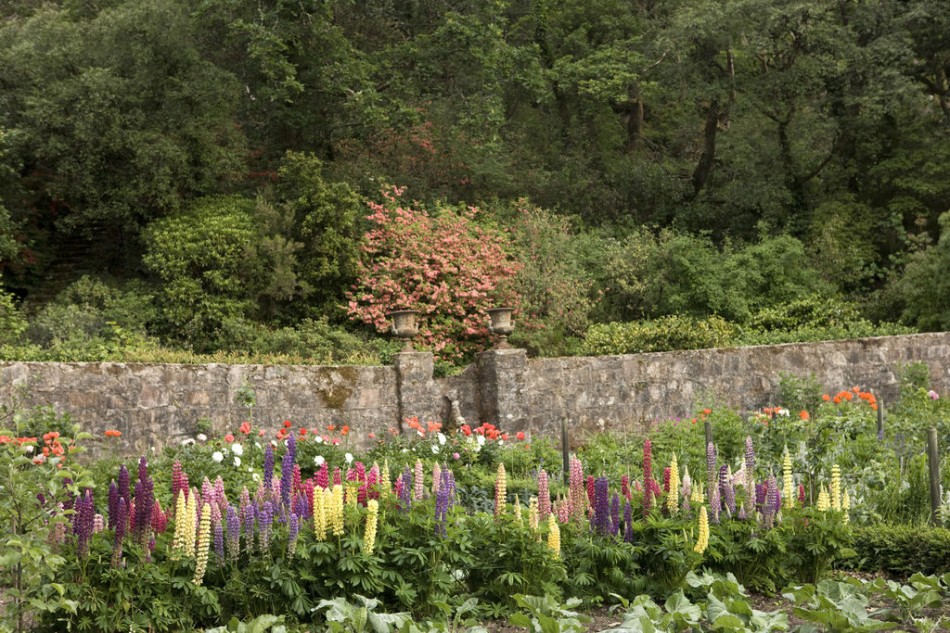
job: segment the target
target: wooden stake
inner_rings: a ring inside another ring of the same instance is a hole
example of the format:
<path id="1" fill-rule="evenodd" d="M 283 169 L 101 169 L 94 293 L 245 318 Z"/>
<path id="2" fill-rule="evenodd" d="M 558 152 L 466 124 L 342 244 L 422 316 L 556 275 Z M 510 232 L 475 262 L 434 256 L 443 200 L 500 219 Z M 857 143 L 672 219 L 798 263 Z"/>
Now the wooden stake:
<path id="1" fill-rule="evenodd" d="M 884 437 L 884 404 L 882 398 L 877 398 L 877 431 L 878 439 L 883 441 Z"/>
<path id="2" fill-rule="evenodd" d="M 569 451 L 569 445 L 567 425 L 567 420 L 562 417 L 561 426 L 562 460 L 563 460 L 563 480 L 565 485 L 569 485 L 570 470 Z"/>
<path id="3" fill-rule="evenodd" d="M 931 515 L 931 522 L 936 525 L 938 521 L 938 510 L 941 502 L 940 489 L 940 481 L 938 443 L 937 428 L 931 427 L 928 434 L 928 443 L 927 450 L 929 470 L 930 497 L 932 514 Z"/>

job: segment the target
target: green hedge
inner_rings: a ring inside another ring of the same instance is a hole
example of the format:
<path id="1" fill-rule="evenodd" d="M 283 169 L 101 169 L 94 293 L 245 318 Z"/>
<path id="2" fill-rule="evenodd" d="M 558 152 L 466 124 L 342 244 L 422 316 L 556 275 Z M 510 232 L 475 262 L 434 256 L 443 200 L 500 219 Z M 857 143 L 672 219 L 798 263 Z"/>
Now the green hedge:
<path id="1" fill-rule="evenodd" d="M 944 573 L 950 570 L 950 529 L 938 527 L 875 525 L 856 529 L 854 549 L 859 553 L 853 560 L 859 570 L 872 572 L 883 571 L 889 574 L 906 577 L 920 571 L 925 574 Z"/>
<path id="2" fill-rule="evenodd" d="M 735 337 L 735 327 L 723 319 L 715 316 L 703 319 L 672 315 L 649 321 L 622 323 L 614 323 L 595 325 L 588 329 L 584 346 L 584 354 L 597 355 L 622 354 L 710 348 L 730 346 Z"/>

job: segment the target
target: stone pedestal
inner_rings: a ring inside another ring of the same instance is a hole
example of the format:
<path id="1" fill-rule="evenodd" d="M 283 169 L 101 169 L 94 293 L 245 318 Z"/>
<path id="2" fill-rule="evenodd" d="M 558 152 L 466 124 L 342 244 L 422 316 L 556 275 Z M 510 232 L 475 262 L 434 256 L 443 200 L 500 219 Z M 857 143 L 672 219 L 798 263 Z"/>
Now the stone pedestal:
<path id="1" fill-rule="evenodd" d="M 527 367 L 527 354 L 525 349 L 490 349 L 478 355 L 476 361 L 478 376 L 477 406 L 479 415 L 478 422 L 490 422 L 508 433 L 526 430 L 528 421 L 524 405 L 525 376 Z"/>
<path id="2" fill-rule="evenodd" d="M 442 420 L 440 408 L 441 403 L 433 377 L 434 360 L 431 352 L 402 352 L 395 355 L 394 364 L 397 379 L 398 423 L 401 429 L 405 418 L 416 416 L 421 422 Z"/>

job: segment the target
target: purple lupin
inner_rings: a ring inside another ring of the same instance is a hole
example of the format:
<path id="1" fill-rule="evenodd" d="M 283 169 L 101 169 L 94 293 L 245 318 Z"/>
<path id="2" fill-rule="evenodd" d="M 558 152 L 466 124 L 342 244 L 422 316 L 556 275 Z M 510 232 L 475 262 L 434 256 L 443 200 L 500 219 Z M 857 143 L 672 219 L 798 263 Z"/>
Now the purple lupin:
<path id="1" fill-rule="evenodd" d="M 608 535 L 610 531 L 609 494 L 609 483 L 607 477 L 599 477 L 594 480 L 594 490 L 593 501 L 594 515 L 592 521 L 592 527 L 597 534 L 604 536 Z"/>
<path id="2" fill-rule="evenodd" d="M 283 508 L 288 509 L 291 507 L 291 495 L 292 489 L 294 468 L 293 468 L 296 455 L 296 441 L 294 436 L 290 435 L 286 443 L 287 449 L 283 455 L 282 462 L 280 489 L 280 496 Z"/>
<path id="3" fill-rule="evenodd" d="M 628 543 L 633 543 L 632 517 L 632 504 L 627 500 L 624 505 L 624 541 Z"/>
<path id="4" fill-rule="evenodd" d="M 299 532 L 299 519 L 296 513 L 292 512 L 289 517 L 288 551 L 288 555 L 292 558 L 294 556 L 296 549 Z"/>
<path id="5" fill-rule="evenodd" d="M 263 466 L 263 481 L 269 485 L 273 477 L 274 466 L 275 460 L 272 446 L 269 442 L 266 446 L 265 450 Z"/>
<path id="6" fill-rule="evenodd" d="M 226 522 L 227 526 L 227 533 L 226 548 L 227 558 L 233 562 L 239 558 L 240 552 L 240 521 L 238 512 L 233 506 L 229 506 L 227 510 Z"/>
<path id="7" fill-rule="evenodd" d="M 614 493 L 611 499 L 610 512 L 610 534 L 616 537 L 619 533 L 620 527 L 620 498 L 618 494 Z"/>
<path id="8" fill-rule="evenodd" d="M 123 540 L 127 532 L 128 518 L 128 512 L 125 499 L 119 497 L 115 517 L 115 532 L 111 562 L 113 567 L 120 567 L 122 561 L 123 547 Z"/>

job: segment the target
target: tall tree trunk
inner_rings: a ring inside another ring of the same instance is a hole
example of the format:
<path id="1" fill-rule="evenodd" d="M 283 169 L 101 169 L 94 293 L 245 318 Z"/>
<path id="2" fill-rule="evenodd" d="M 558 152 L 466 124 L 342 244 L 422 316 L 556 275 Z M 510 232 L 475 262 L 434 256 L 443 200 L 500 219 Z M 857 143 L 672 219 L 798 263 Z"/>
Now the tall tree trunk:
<path id="1" fill-rule="evenodd" d="M 692 175 L 693 193 L 689 196 L 688 200 L 692 201 L 698 196 L 712 171 L 714 164 L 717 132 L 721 114 L 719 101 L 713 98 L 707 109 L 704 131 L 704 143 L 703 150 L 698 163 Z"/>

